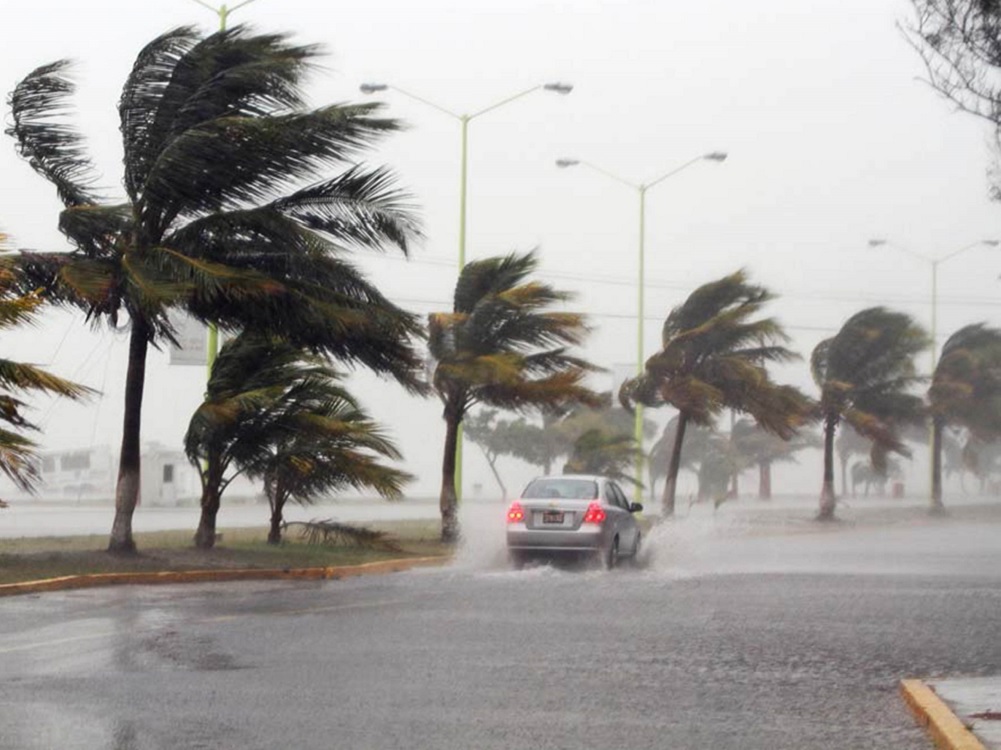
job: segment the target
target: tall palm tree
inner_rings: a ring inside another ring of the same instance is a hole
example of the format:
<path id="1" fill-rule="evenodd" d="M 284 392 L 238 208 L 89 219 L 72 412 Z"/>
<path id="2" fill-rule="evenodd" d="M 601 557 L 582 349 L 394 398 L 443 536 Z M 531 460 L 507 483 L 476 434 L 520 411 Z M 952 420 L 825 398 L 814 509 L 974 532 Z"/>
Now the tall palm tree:
<path id="1" fill-rule="evenodd" d="M 185 438 L 186 454 L 195 465 L 204 463 L 202 513 L 195 544 L 211 548 L 215 538 L 215 523 L 222 492 L 238 474 L 263 480 L 272 511 L 269 542 L 280 542 L 284 505 L 290 500 L 306 503 L 318 495 L 348 487 L 372 489 L 395 500 L 410 475 L 379 463 L 380 457 L 399 459 L 398 450 L 341 386 L 339 374 L 318 357 L 279 339 L 245 332 L 224 345 L 213 372 L 205 402 L 194 413 Z"/>
<path id="2" fill-rule="evenodd" d="M 570 294 L 528 278 L 539 264 L 535 252 L 488 258 L 467 264 L 461 271 L 455 290 L 453 312 L 429 315 L 429 351 L 435 362 L 431 384 L 443 403 L 446 428 L 440 500 L 443 542 L 456 542 L 459 532 L 455 483 L 456 451 L 460 426 L 469 409 L 477 403 L 517 411 L 539 409 L 559 411 L 575 403 L 599 403 L 599 396 L 583 384 L 586 376 L 597 368 L 568 352 L 567 347 L 580 344 L 588 331 L 581 314 L 546 309 L 571 298 Z"/>
<path id="3" fill-rule="evenodd" d="M 836 335 L 820 342 L 813 351 L 811 359 L 812 376 L 821 391 L 820 410 L 824 434 L 824 472 L 818 520 L 833 520 L 836 504 L 834 485 L 834 437 L 840 422 L 846 422 L 861 436 L 872 441 L 872 461 L 876 470 L 884 465 L 889 452 L 910 455 L 899 434 L 902 425 L 920 423 L 923 419 L 923 407 L 920 397 L 908 392 L 922 380 L 916 373 L 914 357 L 928 345 L 925 333 L 908 315 L 878 307 L 863 310 L 849 318 Z"/>
<path id="4" fill-rule="evenodd" d="M 941 356 L 933 374 L 928 396 L 932 425 L 933 449 L 931 507 L 932 512 L 941 512 L 944 508 L 942 500 L 942 449 L 944 428 L 949 425 L 965 428 L 974 439 L 988 442 L 1001 438 L 1001 330 L 979 323 L 966 326 L 954 333 L 944 344 Z"/>
<path id="5" fill-rule="evenodd" d="M 39 429 L 27 417 L 28 404 L 22 398 L 21 394 L 33 392 L 81 399 L 95 392 L 90 389 L 58 377 L 34 365 L 0 358 L 0 425 L 0 471 L 24 491 L 32 491 L 39 477 L 35 453 L 36 443 L 23 433 Z M 0 329 L 32 324 L 42 299 L 38 293 L 19 294 L 14 291 L 17 285 L 15 271 L 8 267 L 0 267 Z M 0 252 L 6 252 L 9 248 L 7 236 L 0 232 Z"/>
<path id="6" fill-rule="evenodd" d="M 58 224 L 75 248 L 70 253 L 24 254 L 18 261 L 29 289 L 42 287 L 47 301 L 81 307 L 92 321 L 128 322 L 129 349 L 115 517 L 108 551 L 135 552 L 131 523 L 139 489 L 141 417 L 147 350 L 175 336 L 168 313 L 177 309 L 227 330 L 272 330 L 292 342 L 391 375 L 416 390 L 419 359 L 410 344 L 420 331 L 419 320 L 391 304 L 342 257 L 349 248 L 395 244 L 404 251 L 419 233 L 412 212 L 387 170 L 352 166 L 331 178 L 330 169 L 343 169 L 379 137 L 398 128 L 394 121 L 373 116 L 379 105 L 336 105 L 305 109 L 302 82 L 318 54 L 317 47 L 292 45 L 283 35 L 258 35 L 238 26 L 203 38 L 194 28 L 177 28 L 153 40 L 141 51 L 125 83 L 119 105 L 124 156 L 124 199 L 109 203 L 93 187 L 95 180 L 79 134 L 64 120 L 73 87 L 65 60 L 38 68 L 17 85 L 10 97 L 13 136 L 24 159 L 53 185 L 65 206 Z"/>
<path id="7" fill-rule="evenodd" d="M 686 301 L 671 311 L 663 326 L 661 350 L 647 360 L 643 374 L 624 383 L 620 390 L 620 401 L 627 406 L 637 402 L 650 406 L 673 405 L 679 412 L 663 496 L 663 515 L 674 514 L 676 486 L 686 428 L 690 424 L 710 427 L 724 408 L 751 415 L 762 428 L 784 439 L 792 437 L 807 420 L 812 405 L 809 399 L 795 388 L 774 383 L 767 372 L 766 364 L 793 360 L 797 356 L 781 344 L 788 339 L 780 324 L 773 318 L 754 318 L 773 296 L 766 288 L 749 283 L 743 270 L 695 289 Z"/>

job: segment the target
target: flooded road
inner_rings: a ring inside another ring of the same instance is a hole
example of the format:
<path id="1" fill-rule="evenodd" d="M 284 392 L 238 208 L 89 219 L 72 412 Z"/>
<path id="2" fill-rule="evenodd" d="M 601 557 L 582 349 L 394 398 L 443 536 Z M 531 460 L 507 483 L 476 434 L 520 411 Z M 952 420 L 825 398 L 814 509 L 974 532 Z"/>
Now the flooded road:
<path id="1" fill-rule="evenodd" d="M 895 691 L 901 677 L 1001 674 L 997 624 L 1001 619 L 1001 523 L 980 517 L 930 521 L 917 516 L 886 524 L 875 517 L 816 530 L 791 513 L 766 524 L 737 515 L 698 516 L 660 525 L 648 539 L 643 567 L 601 572 L 540 565 L 513 572 L 503 562 L 502 538 L 491 513 L 467 512 L 467 543 L 451 567 L 364 579 L 298 584 L 257 583 L 86 590 L 0 600 L 0 749 L 60 748 L 92 749 L 334 747 L 397 748 L 825 748 L 930 748 Z"/>

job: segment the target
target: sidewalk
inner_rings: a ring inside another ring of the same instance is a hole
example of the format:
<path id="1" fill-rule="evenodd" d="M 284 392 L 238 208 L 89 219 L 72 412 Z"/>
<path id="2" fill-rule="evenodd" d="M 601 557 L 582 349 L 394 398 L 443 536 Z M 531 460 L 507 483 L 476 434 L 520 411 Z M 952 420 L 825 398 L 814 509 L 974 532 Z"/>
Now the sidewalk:
<path id="1" fill-rule="evenodd" d="M 901 683 L 901 693 L 920 723 L 932 737 L 936 745 L 944 750 L 1001 750 L 1001 676 L 994 677 L 954 678 L 926 681 L 906 680 Z"/>
<path id="2" fill-rule="evenodd" d="M 1001 676 L 995 677 L 963 678 L 930 681 L 926 683 L 940 696 L 967 728 L 971 729 L 974 734 L 988 750 L 1001 750 Z"/>

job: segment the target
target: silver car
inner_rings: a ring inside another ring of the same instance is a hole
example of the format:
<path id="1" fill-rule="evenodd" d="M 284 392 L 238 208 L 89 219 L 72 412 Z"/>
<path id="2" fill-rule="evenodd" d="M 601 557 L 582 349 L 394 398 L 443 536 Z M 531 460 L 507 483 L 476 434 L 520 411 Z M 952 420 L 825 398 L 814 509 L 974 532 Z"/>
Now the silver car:
<path id="1" fill-rule="evenodd" d="M 529 483 L 519 498 L 512 503 L 507 512 L 507 545 L 513 563 L 520 564 L 528 556 L 535 554 L 586 554 L 597 557 L 607 569 L 614 568 L 621 557 L 635 557 L 640 550 L 641 533 L 633 514 L 642 510 L 642 504 L 630 503 L 617 483 L 605 477 L 588 475 L 540 476 Z"/>

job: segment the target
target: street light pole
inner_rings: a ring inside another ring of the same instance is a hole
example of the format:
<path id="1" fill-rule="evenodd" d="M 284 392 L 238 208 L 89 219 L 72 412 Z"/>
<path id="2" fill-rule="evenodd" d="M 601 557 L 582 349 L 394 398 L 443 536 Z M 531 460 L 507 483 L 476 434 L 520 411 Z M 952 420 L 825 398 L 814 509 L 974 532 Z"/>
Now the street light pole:
<path id="1" fill-rule="evenodd" d="M 214 13 L 219 17 L 220 25 L 220 31 L 224 31 L 227 27 L 227 23 L 229 14 L 255 1 L 256 0 L 245 0 L 230 8 L 225 4 L 221 4 L 218 8 L 208 4 L 202 0 L 192 0 Z"/>
<path id="2" fill-rule="evenodd" d="M 474 119 L 537 91 L 542 90 L 566 95 L 572 92 L 573 85 L 561 82 L 552 82 L 536 85 L 518 92 L 470 114 L 459 114 L 432 101 L 394 85 L 369 82 L 360 85 L 360 91 L 365 94 L 371 94 L 391 90 L 436 110 L 459 122 L 461 153 L 460 157 L 458 271 L 460 275 L 466 263 L 468 160 L 468 141 L 469 125 Z M 461 502 L 462 495 L 463 441 L 463 430 L 460 422 L 457 436 L 455 480 L 457 502 Z"/>
<path id="3" fill-rule="evenodd" d="M 931 269 L 931 326 L 930 330 L 931 344 L 931 372 L 933 376 L 937 361 L 937 278 L 939 265 L 971 249 L 981 246 L 997 247 L 1001 243 L 997 240 L 980 240 L 973 242 L 943 256 L 935 258 L 919 253 L 882 238 L 877 238 L 868 240 L 868 245 L 873 248 L 884 246 L 890 247 L 928 264 Z"/>
<path id="4" fill-rule="evenodd" d="M 937 364 L 937 281 L 939 265 L 973 248 L 980 246 L 996 247 L 1000 244 L 998 240 L 981 240 L 973 242 L 943 256 L 935 258 L 919 253 L 881 238 L 876 238 L 868 240 L 868 245 L 873 248 L 887 246 L 895 249 L 928 264 L 931 269 L 931 319 L 930 336 L 931 364 L 930 377 L 933 378 Z M 934 420 L 929 423 L 929 457 L 930 469 L 929 489 L 933 509 L 939 507 L 941 497 L 937 496 L 935 478 L 935 463 L 938 457 L 935 447 L 935 431 Z"/>
<path id="5" fill-rule="evenodd" d="M 534 86 L 516 93 L 471 114 L 463 114 L 457 113 L 423 97 L 394 85 L 382 83 L 363 83 L 360 87 L 361 92 L 367 94 L 391 90 L 436 110 L 459 122 L 461 151 L 460 164 L 460 201 L 458 257 L 459 273 L 465 265 L 466 247 L 468 164 L 468 141 L 469 125 L 474 119 L 537 91 L 542 90 L 567 95 L 573 90 L 573 85 L 560 82 L 551 82 Z"/>
<path id="6" fill-rule="evenodd" d="M 226 31 L 229 14 L 255 1 L 256 0 L 244 0 L 231 8 L 222 3 L 218 8 L 200 0 L 192 1 L 216 14 L 219 19 L 219 31 Z M 211 378 L 212 369 L 219 350 L 218 333 L 218 327 L 213 323 L 209 323 L 206 347 L 206 357 L 207 379 Z"/>
<path id="7" fill-rule="evenodd" d="M 728 156 L 726 152 L 715 151 L 695 157 L 672 169 L 647 183 L 635 183 L 601 167 L 583 160 L 568 158 L 561 158 L 556 161 L 556 167 L 567 168 L 580 165 L 588 168 L 637 191 L 639 200 L 638 271 L 637 302 L 637 376 L 642 375 L 644 368 L 645 271 L 645 229 L 646 195 L 648 190 L 699 161 L 707 161 L 724 162 Z M 639 503 L 642 499 L 641 484 L 644 460 L 643 451 L 643 405 L 637 404 L 635 409 L 634 430 L 634 437 L 637 448 L 635 471 L 634 500 Z"/>

